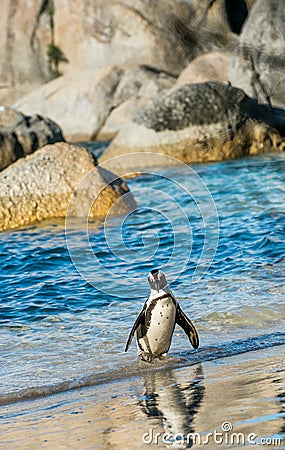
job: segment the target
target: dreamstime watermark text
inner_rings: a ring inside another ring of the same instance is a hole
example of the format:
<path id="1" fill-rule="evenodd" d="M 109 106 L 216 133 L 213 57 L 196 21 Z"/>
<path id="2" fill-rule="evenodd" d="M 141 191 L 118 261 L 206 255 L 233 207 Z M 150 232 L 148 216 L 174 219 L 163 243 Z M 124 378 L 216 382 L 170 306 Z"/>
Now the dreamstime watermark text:
<path id="1" fill-rule="evenodd" d="M 157 445 L 161 443 L 171 446 L 175 445 L 176 449 L 179 446 L 183 447 L 190 444 L 199 446 L 209 445 L 213 444 L 220 445 L 230 445 L 228 446 L 238 445 L 242 446 L 249 445 L 256 445 L 263 446 L 261 445 L 281 446 L 282 442 L 282 439 L 278 437 L 260 437 L 256 434 L 252 432 L 247 434 L 240 432 L 234 432 L 232 422 L 224 422 L 221 427 L 221 430 L 216 430 L 206 433 L 200 433 L 196 432 L 187 434 L 166 432 L 163 433 L 155 432 L 151 427 L 148 432 L 143 434 L 142 439 L 143 443 L 147 445 Z"/>

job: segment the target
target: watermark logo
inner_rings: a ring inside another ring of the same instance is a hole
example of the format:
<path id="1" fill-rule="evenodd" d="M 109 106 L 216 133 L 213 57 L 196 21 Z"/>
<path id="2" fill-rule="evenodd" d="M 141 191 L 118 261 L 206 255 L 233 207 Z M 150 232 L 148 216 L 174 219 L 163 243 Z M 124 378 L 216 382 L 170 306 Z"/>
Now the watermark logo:
<path id="1" fill-rule="evenodd" d="M 147 445 L 157 445 L 161 443 L 170 446 L 175 446 L 175 448 L 186 448 L 191 445 L 202 446 L 210 445 L 237 446 L 256 445 L 263 446 L 261 445 L 282 446 L 282 439 L 278 437 L 259 437 L 257 434 L 253 433 L 246 434 L 241 432 L 234 432 L 232 422 L 226 421 L 221 426 L 221 430 L 216 430 L 206 433 L 200 433 L 196 432 L 187 434 L 177 433 L 173 434 L 169 432 L 162 433 L 155 432 L 151 427 L 148 432 L 143 434 L 142 439 L 143 443 Z"/>
<path id="2" fill-rule="evenodd" d="M 167 155 L 145 153 L 123 155 L 104 162 L 95 168 L 84 177 L 72 195 L 66 219 L 66 240 L 69 253 L 74 265 L 82 277 L 99 290 L 109 295 L 114 295 L 114 286 L 116 286 L 116 297 L 138 298 L 138 291 L 129 287 L 145 283 L 145 278 L 140 280 L 142 266 L 149 270 L 155 260 L 163 261 L 160 267 L 167 275 L 169 282 L 173 283 L 191 262 L 192 283 L 198 282 L 207 272 L 215 255 L 219 238 L 219 221 L 215 203 L 209 190 L 201 177 L 189 166 Z M 139 158 L 140 167 L 144 167 L 141 183 L 132 182 L 131 194 L 127 191 L 120 200 L 128 202 L 128 196 L 133 195 L 137 202 L 132 205 L 128 214 L 118 216 L 114 222 L 113 205 L 110 205 L 109 212 L 102 223 L 104 240 L 104 251 L 99 250 L 90 237 L 90 212 L 103 190 L 111 183 L 120 183 L 119 178 L 130 177 L 133 173 L 129 168 Z M 71 231 L 74 225 L 74 211 L 81 211 L 80 237 Z M 108 175 L 106 183 L 99 183 L 96 191 L 96 176 L 97 172 Z M 193 258 L 193 244 L 200 238 L 199 254 Z M 147 168 L 155 157 L 156 168 Z M 83 203 L 82 192 L 86 192 Z M 140 269 L 129 271 L 130 267 Z M 87 187 L 92 183 L 92 190 Z M 162 251 L 163 258 L 158 257 Z"/>

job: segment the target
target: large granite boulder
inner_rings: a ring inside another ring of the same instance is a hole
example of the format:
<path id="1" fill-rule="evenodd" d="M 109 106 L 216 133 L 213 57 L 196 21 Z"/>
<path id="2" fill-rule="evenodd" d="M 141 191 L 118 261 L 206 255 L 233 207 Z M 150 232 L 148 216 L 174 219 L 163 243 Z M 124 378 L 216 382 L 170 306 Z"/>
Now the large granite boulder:
<path id="1" fill-rule="evenodd" d="M 6 107 L 0 107 L 0 170 L 11 164 L 18 159 L 31 153 L 47 144 L 51 144 L 60 141 L 64 141 L 64 139 L 60 127 L 54 122 L 37 114 L 31 116 L 27 116 L 12 108 Z"/>
<path id="2" fill-rule="evenodd" d="M 193 0 L 189 1 L 173 0 L 158 0 L 154 1 L 136 0 L 109 1 L 103 0 L 20 0 L 1 0 L 1 16 L 0 39 L 3 44 L 0 49 L 0 103 L 10 104 L 19 99 L 23 92 L 27 93 L 38 86 L 51 80 L 55 74 L 52 67 L 55 62 L 51 59 L 62 55 L 64 63 L 59 61 L 58 73 L 68 74 L 79 68 L 81 73 L 95 69 L 101 69 L 109 65 L 146 64 L 167 71 L 177 76 L 190 61 L 199 55 L 228 45 L 239 31 L 247 14 L 246 0 L 229 1 L 225 0 Z M 52 44 L 57 51 L 55 56 L 50 50 Z"/>
<path id="3" fill-rule="evenodd" d="M 231 14 L 237 14 L 238 6 L 235 11 L 229 11 L 225 4 L 225 0 L 194 0 L 190 1 L 168 0 L 147 1 L 143 0 L 123 0 L 119 2 L 114 1 L 94 0 L 66 2 L 65 0 L 57 0 L 54 19 L 55 25 L 55 40 L 67 57 L 69 62 L 65 69 L 79 67 L 87 69 L 104 67 L 108 65 L 135 64 L 146 64 L 178 75 L 190 60 L 202 53 L 227 45 L 232 40 L 233 34 L 229 23 Z"/>
<path id="4" fill-rule="evenodd" d="M 262 104 L 269 104 L 274 107 L 281 108 L 285 108 L 285 13 L 284 2 L 277 0 L 257 0 L 254 5 L 240 35 L 240 41 L 233 59 L 229 77 L 232 84 L 244 90 L 248 95 L 257 99 Z"/>
<path id="5" fill-rule="evenodd" d="M 163 72 L 158 71 L 146 66 L 112 66 L 94 71 L 82 72 L 78 70 L 68 75 L 55 79 L 19 100 L 14 106 L 28 114 L 38 113 L 50 117 L 61 126 L 67 140 L 72 141 L 95 140 L 98 136 L 101 139 L 114 137 L 124 123 L 128 120 L 138 107 L 144 104 L 146 100 L 164 89 L 168 88 L 174 84 L 175 78 Z M 124 114 L 119 110 L 123 104 Z M 111 114 L 110 122 L 108 119 Z"/>
<path id="6" fill-rule="evenodd" d="M 37 112 L 43 115 L 50 117 L 60 125 L 67 140 L 71 141 L 75 141 L 93 140 L 96 134 L 107 118 L 113 104 L 113 96 L 120 81 L 123 71 L 117 67 L 109 67 L 94 71 L 82 72 L 78 70 L 68 75 L 57 78 L 35 90 L 14 104 L 15 108 L 21 109 L 27 114 L 33 114 Z"/>
<path id="7" fill-rule="evenodd" d="M 105 217 L 115 203 L 114 213 L 124 213 L 136 205 L 125 183 L 106 169 L 98 167 L 96 159 L 85 149 L 65 143 L 59 143 L 52 145 L 47 145 L 33 154 L 21 159 L 0 173 L 0 230 L 11 229 L 45 219 L 66 217 L 67 213 L 71 216 L 95 218 Z"/>
<path id="8" fill-rule="evenodd" d="M 126 125 L 113 141 L 98 161 L 102 162 L 125 153 L 133 153 L 133 169 L 154 165 L 154 158 L 149 157 L 147 161 L 143 154 L 140 161 L 140 153 L 145 152 L 162 153 L 173 157 L 187 163 L 214 161 L 237 158 L 246 155 L 253 155 L 268 152 L 279 152 L 284 149 L 285 143 L 278 131 L 269 125 L 271 116 L 241 90 L 227 85 L 212 82 L 198 84 L 178 86 L 163 92 L 150 101 L 134 115 L 133 119 Z M 112 170 L 116 171 L 116 166 L 121 162 L 117 159 Z"/>
<path id="9" fill-rule="evenodd" d="M 114 138 L 126 122 L 130 120 L 136 111 L 146 103 L 146 101 L 154 97 L 160 92 L 173 86 L 177 79 L 166 72 L 157 70 L 149 66 L 145 66 L 125 67 L 119 83 L 113 95 L 112 107 L 108 117 L 96 135 L 96 139 L 103 140 Z"/>
<path id="10" fill-rule="evenodd" d="M 21 2 L 8 0 L 1 0 L 0 55 L 0 82 L 9 89 L 13 90 L 16 86 L 28 84 L 29 85 L 37 85 L 40 83 L 47 82 L 50 78 L 50 73 L 47 52 L 47 48 L 51 38 L 51 34 L 49 18 L 46 8 L 42 11 L 45 2 L 41 0 L 21 0 Z"/>

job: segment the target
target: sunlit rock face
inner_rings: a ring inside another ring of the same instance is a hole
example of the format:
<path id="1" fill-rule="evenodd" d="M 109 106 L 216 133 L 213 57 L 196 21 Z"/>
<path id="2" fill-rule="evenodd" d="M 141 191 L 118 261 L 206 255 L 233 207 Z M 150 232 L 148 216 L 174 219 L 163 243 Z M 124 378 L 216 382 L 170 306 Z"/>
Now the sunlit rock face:
<path id="1" fill-rule="evenodd" d="M 134 206 L 134 201 L 125 183 L 110 172 L 97 166 L 97 160 L 85 149 L 65 143 L 59 143 L 52 145 L 47 145 L 33 154 L 19 160 L 0 173 L 0 230 L 11 229 L 45 219 L 56 218 L 65 218 L 68 212 L 71 217 L 101 218 L 105 216 L 116 201 L 116 208 L 111 212 L 118 213 L 124 213 Z"/>
<path id="2" fill-rule="evenodd" d="M 275 152 L 282 151 L 285 144 L 278 131 L 270 126 L 272 118 L 253 100 L 248 97 L 242 90 L 219 83 L 202 83 L 198 84 L 178 86 L 163 92 L 147 103 L 120 132 L 100 159 L 100 162 L 125 153 L 134 153 L 134 165 L 141 168 L 139 153 L 145 152 L 162 153 L 173 157 L 187 163 L 214 161 L 232 159 L 247 155 L 253 155 L 268 152 Z M 155 165 L 155 158 L 149 158 L 149 165 Z M 142 157 L 142 164 L 145 165 L 145 158 Z"/>

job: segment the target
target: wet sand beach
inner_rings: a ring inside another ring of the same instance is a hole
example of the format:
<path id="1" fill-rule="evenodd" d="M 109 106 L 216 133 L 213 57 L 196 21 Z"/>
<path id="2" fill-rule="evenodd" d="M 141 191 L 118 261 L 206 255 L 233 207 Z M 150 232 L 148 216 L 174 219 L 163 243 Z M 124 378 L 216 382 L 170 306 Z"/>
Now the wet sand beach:
<path id="1" fill-rule="evenodd" d="M 284 376 L 284 345 L 216 360 L 178 369 L 167 369 L 165 364 L 162 370 L 147 370 L 145 375 L 55 395 L 1 407 L 0 448 L 7 449 L 31 450 L 42 449 L 102 449 L 187 448 L 218 448 L 223 449 L 262 446 L 262 448 L 284 448 L 284 435 L 285 425 L 284 402 L 285 381 Z"/>

